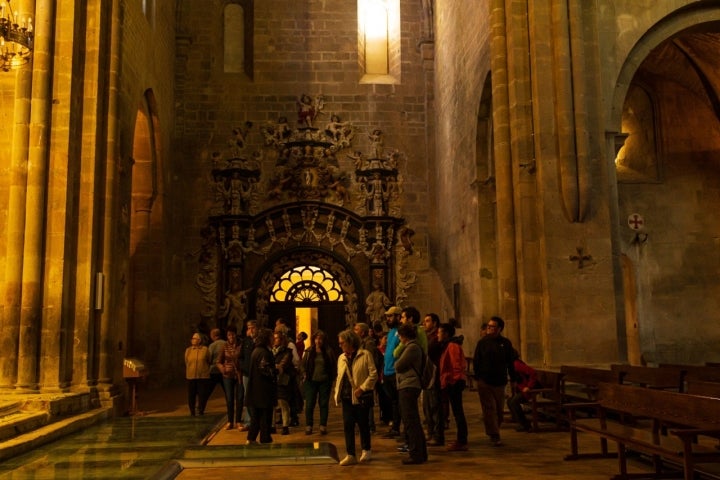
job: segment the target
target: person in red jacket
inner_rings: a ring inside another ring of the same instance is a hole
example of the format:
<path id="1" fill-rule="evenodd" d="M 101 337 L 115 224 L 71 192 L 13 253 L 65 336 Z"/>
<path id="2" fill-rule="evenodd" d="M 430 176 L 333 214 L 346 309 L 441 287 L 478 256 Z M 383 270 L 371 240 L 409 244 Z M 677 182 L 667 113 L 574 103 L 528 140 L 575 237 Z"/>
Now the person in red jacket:
<path id="1" fill-rule="evenodd" d="M 521 405 L 529 400 L 529 391 L 534 388 L 538 387 L 537 375 L 535 370 L 520 359 L 518 351 L 513 348 L 514 362 L 514 367 L 516 375 L 516 381 L 515 390 L 512 397 L 507 400 L 507 404 L 511 412 L 513 417 L 519 424 L 515 431 L 530 431 L 531 427 L 530 423 L 527 419 Z"/>
<path id="2" fill-rule="evenodd" d="M 448 444 L 447 451 L 466 451 L 468 447 L 468 428 L 463 406 L 462 395 L 467 383 L 467 362 L 462 348 L 458 343 L 451 341 L 455 334 L 455 328 L 449 323 L 441 323 L 438 327 L 438 339 L 442 346 L 443 351 L 440 358 L 439 371 L 441 394 L 447 397 L 457 426 L 457 434 L 456 441 Z M 439 429 L 444 429 L 444 422 L 440 422 Z M 439 436 L 444 439 L 444 432 Z"/>

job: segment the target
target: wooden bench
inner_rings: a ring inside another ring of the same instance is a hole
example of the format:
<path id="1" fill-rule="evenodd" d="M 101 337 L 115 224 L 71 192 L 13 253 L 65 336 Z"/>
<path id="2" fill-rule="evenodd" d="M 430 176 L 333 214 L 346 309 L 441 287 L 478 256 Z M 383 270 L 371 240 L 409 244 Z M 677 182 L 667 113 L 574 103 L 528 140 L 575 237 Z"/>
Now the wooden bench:
<path id="1" fill-rule="evenodd" d="M 685 372 L 682 368 L 676 367 L 649 367 L 622 365 L 611 365 L 612 370 L 618 372 L 621 376 L 621 383 L 630 385 L 634 385 L 654 389 L 671 390 L 673 391 L 682 392 L 684 388 L 684 380 Z"/>
<path id="2" fill-rule="evenodd" d="M 537 379 L 540 385 L 540 388 L 534 388 L 528 391 L 531 411 L 532 432 L 547 431 L 555 431 L 563 429 L 562 397 L 561 390 L 562 374 L 555 371 L 536 369 Z M 553 421 L 551 426 L 540 426 L 540 416 Z"/>
<path id="3" fill-rule="evenodd" d="M 714 382 L 696 381 L 692 380 L 687 382 L 686 383 L 686 393 L 690 395 L 704 396 L 709 397 L 716 398 L 720 398 L 720 383 Z"/>
<path id="4" fill-rule="evenodd" d="M 720 382 L 720 368 L 716 367 L 701 365 L 664 364 L 660 364 L 660 368 L 672 367 L 682 369 L 685 373 L 684 377 L 685 381 L 697 381 Z"/>
<path id="5" fill-rule="evenodd" d="M 612 370 L 577 366 L 562 365 L 561 367 L 562 379 L 561 390 L 564 403 L 596 401 L 597 397 L 598 384 L 602 383 L 620 383 L 622 376 L 620 372 Z"/>
<path id="6" fill-rule="evenodd" d="M 617 456 L 619 473 L 615 478 L 631 478 L 636 475 L 627 473 L 627 451 L 631 450 L 652 456 L 655 473 L 642 475 L 653 478 L 666 477 L 665 464 L 669 462 L 681 466 L 685 480 L 692 480 L 697 463 L 720 463 L 720 452 L 710 443 L 699 439 L 720 438 L 720 399 L 697 396 L 663 390 L 601 382 L 598 391 L 596 418 L 578 418 L 574 415 L 575 405 L 570 403 L 567 407 L 570 422 L 571 452 L 565 460 Z M 593 434 L 600 437 L 601 449 L 599 453 L 578 453 L 578 436 L 580 432 Z M 650 418 L 649 423 L 628 425 L 616 420 L 618 415 Z M 617 454 L 608 452 L 607 441 L 616 442 Z M 667 434 L 663 434 L 663 425 L 676 425 Z"/>

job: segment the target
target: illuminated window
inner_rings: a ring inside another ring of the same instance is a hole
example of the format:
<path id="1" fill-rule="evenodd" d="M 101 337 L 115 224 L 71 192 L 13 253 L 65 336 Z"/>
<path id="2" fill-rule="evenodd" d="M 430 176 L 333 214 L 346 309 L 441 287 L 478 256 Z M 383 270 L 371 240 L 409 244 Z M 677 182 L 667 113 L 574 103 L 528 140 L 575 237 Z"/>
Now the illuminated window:
<path id="1" fill-rule="evenodd" d="M 285 272 L 275 284 L 269 302 L 296 302 L 300 303 L 313 302 L 335 302 L 344 300 L 342 289 L 332 274 L 320 268 L 313 266 L 299 266 Z"/>
<path id="2" fill-rule="evenodd" d="M 375 83 L 392 84 L 399 83 L 400 75 L 400 27 L 399 0 L 358 0 L 358 55 L 361 73 L 360 83 Z"/>

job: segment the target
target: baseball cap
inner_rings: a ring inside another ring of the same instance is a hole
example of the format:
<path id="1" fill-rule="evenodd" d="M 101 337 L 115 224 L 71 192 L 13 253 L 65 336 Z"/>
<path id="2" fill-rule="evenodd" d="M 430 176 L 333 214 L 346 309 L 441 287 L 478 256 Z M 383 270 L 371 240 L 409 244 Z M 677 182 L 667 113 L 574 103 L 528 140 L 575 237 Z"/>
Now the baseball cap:
<path id="1" fill-rule="evenodd" d="M 385 313 L 386 316 L 391 315 L 399 315 L 402 313 L 402 309 L 399 307 L 395 306 L 391 306 Z"/>

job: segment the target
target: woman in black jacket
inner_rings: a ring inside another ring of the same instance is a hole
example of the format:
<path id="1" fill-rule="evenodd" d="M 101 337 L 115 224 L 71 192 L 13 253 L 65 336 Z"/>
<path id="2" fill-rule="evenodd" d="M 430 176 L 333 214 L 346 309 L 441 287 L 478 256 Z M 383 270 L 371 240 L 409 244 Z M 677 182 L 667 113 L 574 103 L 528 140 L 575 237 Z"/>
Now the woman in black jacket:
<path id="1" fill-rule="evenodd" d="M 247 438 L 247 443 L 254 443 L 260 433 L 260 443 L 272 443 L 271 430 L 273 414 L 276 403 L 276 372 L 274 356 L 270 348 L 273 337 L 272 329 L 261 328 L 255 339 L 255 347 L 252 352 L 249 372 L 248 387 L 245 400 L 251 416 L 251 422 Z"/>
<path id="2" fill-rule="evenodd" d="M 305 351 L 302 359 L 303 387 L 305 399 L 306 435 L 312 434 L 314 421 L 313 417 L 316 402 L 319 406 L 320 416 L 320 434 L 327 435 L 327 423 L 329 412 L 329 401 L 333 382 L 337 374 L 337 359 L 333 350 L 327 343 L 326 334 L 321 330 L 317 330 L 313 336 L 313 346 Z"/>

